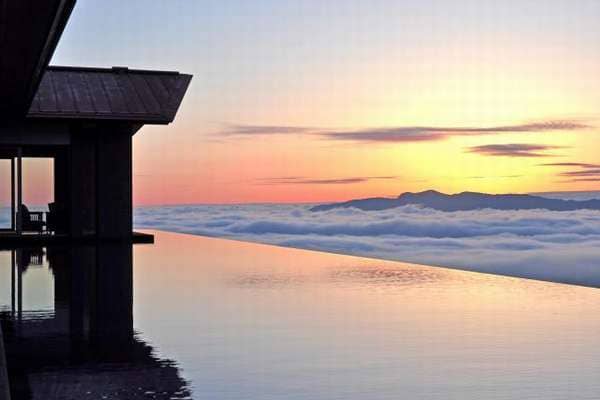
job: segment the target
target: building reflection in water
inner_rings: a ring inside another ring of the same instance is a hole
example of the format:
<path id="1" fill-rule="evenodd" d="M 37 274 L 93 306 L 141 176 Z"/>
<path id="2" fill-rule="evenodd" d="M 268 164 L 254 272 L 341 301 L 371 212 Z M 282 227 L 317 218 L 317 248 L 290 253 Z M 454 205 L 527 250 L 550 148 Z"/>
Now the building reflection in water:
<path id="1" fill-rule="evenodd" d="M 174 362 L 157 358 L 151 346 L 137 338 L 133 328 L 133 282 L 131 245 L 106 244 L 99 246 L 12 250 L 11 255 L 11 303 L 0 315 L 4 336 L 12 399 L 70 399 L 91 398 L 132 399 L 140 397 L 178 399 L 190 398 L 190 393 Z M 28 296 L 23 284 L 23 277 L 29 268 L 48 268 L 53 276 L 54 302 L 51 313 L 23 309 L 23 298 Z"/>

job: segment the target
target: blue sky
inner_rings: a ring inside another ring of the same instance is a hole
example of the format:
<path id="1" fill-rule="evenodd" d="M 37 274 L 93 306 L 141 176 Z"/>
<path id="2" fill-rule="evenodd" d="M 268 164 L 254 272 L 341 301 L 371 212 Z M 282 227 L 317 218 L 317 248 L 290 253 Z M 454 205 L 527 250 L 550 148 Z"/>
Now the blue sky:
<path id="1" fill-rule="evenodd" d="M 487 58 L 491 62 L 501 62 L 503 58 L 521 54 L 502 50 L 502 45 L 517 38 L 530 46 L 548 47 L 561 46 L 577 47 L 583 53 L 596 51 L 600 33 L 596 23 L 600 10 L 600 2 L 593 0 L 510 0 L 501 2 L 485 0 L 403 0 L 321 0 L 281 1 L 141 0 L 115 1 L 79 0 L 53 60 L 55 64 L 103 66 L 124 65 L 131 67 L 185 71 L 196 75 L 190 98 L 211 110 L 213 119 L 224 119 L 246 113 L 237 109 L 257 103 L 255 97 L 264 95 L 267 106 L 309 88 L 323 91 L 332 86 L 333 81 L 345 82 L 356 80 L 363 64 L 386 64 L 392 55 L 422 72 L 437 71 L 432 63 L 449 61 L 442 58 L 452 51 L 467 58 Z"/>
<path id="2" fill-rule="evenodd" d="M 367 2 L 361 0 L 243 1 L 129 0 L 125 2 L 113 0 L 79 0 L 54 59 L 56 63 L 107 65 L 124 64 L 154 68 L 184 68 L 194 70 L 208 64 L 219 63 L 236 59 L 242 64 L 265 62 L 272 65 L 286 65 L 296 57 L 298 62 L 306 55 L 326 55 L 364 52 L 368 46 L 380 49 L 396 48 L 408 52 L 422 46 L 440 46 L 439 41 L 480 40 L 497 33 L 522 35 L 524 40 L 536 39 L 528 35 L 543 34 L 544 40 L 539 43 L 564 39 L 565 33 L 592 40 L 598 39 L 598 29 L 594 28 L 600 4 L 593 0 L 568 1 L 564 0 L 510 0 L 502 2 L 484 0 L 422 1 L 374 0 Z"/>

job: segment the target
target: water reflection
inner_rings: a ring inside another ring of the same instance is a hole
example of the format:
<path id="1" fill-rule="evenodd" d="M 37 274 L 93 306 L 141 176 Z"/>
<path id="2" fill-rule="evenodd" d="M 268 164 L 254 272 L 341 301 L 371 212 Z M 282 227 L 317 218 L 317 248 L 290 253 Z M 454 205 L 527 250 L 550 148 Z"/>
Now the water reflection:
<path id="1" fill-rule="evenodd" d="M 595 398 L 600 391 L 600 291 L 595 289 L 460 271 L 201 237 L 157 232 L 155 246 L 115 246 L 42 249 L 0 254 L 0 308 L 15 399 L 133 399 L 137 398 L 258 399 L 373 399 L 480 400 Z"/>
<path id="2" fill-rule="evenodd" d="M 14 399 L 147 398 L 189 398 L 190 394 L 174 362 L 157 358 L 152 347 L 137 337 L 133 327 L 133 278 L 131 245 L 103 245 L 99 246 L 39 249 L 19 249 L 3 255 L 3 261 L 10 259 L 10 265 L 1 265 L 10 268 L 10 305 L 0 306 L 0 315 L 6 348 L 11 394 Z M 41 286 L 53 282 L 51 305 L 35 300 L 29 308 L 24 300 L 35 296 Z M 48 275 L 37 280 L 36 272 Z"/>
<path id="3" fill-rule="evenodd" d="M 493 398 L 497 400 L 530 399 L 596 398 L 600 390 L 600 349 L 598 335 L 600 327 L 600 292 L 593 289 L 385 261 L 162 232 L 156 234 L 156 245 L 136 247 L 134 274 L 136 327 L 165 353 L 176 358 L 197 399 L 203 399 L 415 399 L 440 400 Z"/>
<path id="4" fill-rule="evenodd" d="M 381 266 L 377 268 L 359 268 L 337 269 L 332 271 L 331 278 L 334 282 L 340 282 L 344 284 L 348 284 L 348 282 L 353 282 L 363 285 L 371 285 L 379 287 L 399 287 L 420 285 L 424 285 L 428 283 L 437 284 L 448 280 L 448 274 L 442 269 L 437 270 L 430 268 L 421 268 L 403 269 Z"/>

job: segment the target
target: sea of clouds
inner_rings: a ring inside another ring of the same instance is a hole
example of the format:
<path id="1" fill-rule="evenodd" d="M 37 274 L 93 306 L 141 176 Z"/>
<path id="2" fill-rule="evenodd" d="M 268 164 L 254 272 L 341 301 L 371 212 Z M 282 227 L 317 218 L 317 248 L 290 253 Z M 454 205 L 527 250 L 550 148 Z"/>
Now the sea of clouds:
<path id="1" fill-rule="evenodd" d="M 140 229 L 147 228 L 201 235 L 237 239 L 300 248 L 431 265 L 594 286 L 600 286 L 600 212 L 585 210 L 562 212 L 542 210 L 503 211 L 490 209 L 458 212 L 445 212 L 414 206 L 407 206 L 381 211 L 364 211 L 352 208 L 336 209 L 324 212 L 310 212 L 310 205 L 270 205 L 208 205 L 141 207 L 135 209 L 135 226 Z"/>
<path id="2" fill-rule="evenodd" d="M 263 205 L 206 205 L 139 207 L 135 209 L 134 225 L 138 229 L 154 229 L 200 235 L 236 239 L 299 248 L 431 265 L 600 287 L 600 211 L 585 210 L 561 212 L 542 210 L 523 210 L 517 211 L 485 210 L 445 212 L 414 206 L 408 206 L 380 211 L 364 211 L 352 208 L 343 208 L 322 212 L 309 211 L 312 205 L 292 205 L 267 204 Z M 10 209 L 0 208 L 0 227 L 10 227 Z"/>

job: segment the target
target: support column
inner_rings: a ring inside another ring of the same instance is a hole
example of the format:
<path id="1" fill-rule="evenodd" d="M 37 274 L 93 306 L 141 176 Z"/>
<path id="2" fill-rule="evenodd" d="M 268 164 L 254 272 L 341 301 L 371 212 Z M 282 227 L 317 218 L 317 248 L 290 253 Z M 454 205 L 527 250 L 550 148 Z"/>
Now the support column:
<path id="1" fill-rule="evenodd" d="M 17 209 L 16 218 L 16 230 L 18 234 L 22 234 L 22 213 L 20 212 L 22 203 L 22 149 L 20 146 L 17 150 L 17 163 L 16 161 L 17 167 L 16 181 L 17 191 L 17 201 L 16 205 Z"/>
<path id="2" fill-rule="evenodd" d="M 11 155 L 11 166 L 10 170 L 11 176 L 11 231 L 16 231 L 16 193 L 15 182 L 16 184 L 15 175 L 15 159 Z"/>
<path id="3" fill-rule="evenodd" d="M 70 186 L 68 189 L 68 207 L 69 231 L 74 238 L 79 238 L 87 236 L 92 236 L 96 234 L 96 144 L 95 135 L 84 132 L 72 135 L 69 157 L 68 179 Z"/>
<path id="4" fill-rule="evenodd" d="M 65 233 L 69 228 L 70 213 L 66 211 L 70 209 L 69 184 L 69 163 L 67 151 L 64 149 L 60 149 L 54 156 L 54 200 L 56 213 L 54 217 L 57 233 Z"/>
<path id="5" fill-rule="evenodd" d="M 97 183 L 96 200 L 98 216 L 97 222 L 98 236 L 102 239 L 126 239 L 131 237 L 132 233 L 132 136 L 128 131 L 122 132 L 118 131 L 108 132 L 98 135 L 96 174 Z"/>
<path id="6" fill-rule="evenodd" d="M 101 240 L 130 240 L 132 233 L 132 139 L 134 127 L 127 124 L 108 124 L 80 127 L 72 133 L 69 168 L 70 174 L 70 219 L 71 233 L 74 238 L 94 235 Z"/>

